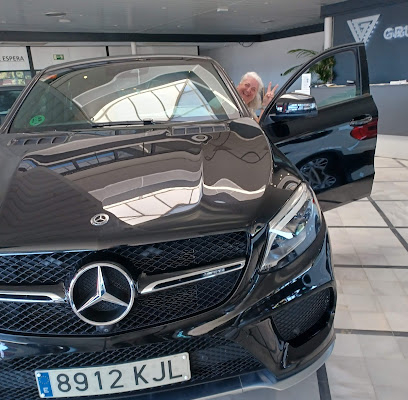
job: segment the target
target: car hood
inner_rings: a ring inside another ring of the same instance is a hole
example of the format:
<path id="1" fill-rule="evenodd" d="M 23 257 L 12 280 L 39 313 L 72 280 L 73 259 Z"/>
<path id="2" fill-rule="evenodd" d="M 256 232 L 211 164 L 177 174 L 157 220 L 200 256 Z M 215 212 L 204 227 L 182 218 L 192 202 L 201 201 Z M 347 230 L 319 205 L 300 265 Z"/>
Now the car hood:
<path id="1" fill-rule="evenodd" d="M 252 119 L 244 118 L 230 123 L 182 125 L 176 127 L 135 130 L 100 130 L 95 132 L 42 134 L 9 134 L 0 136 L 0 249 L 4 252 L 14 252 L 98 249 L 127 244 L 131 245 L 156 242 L 230 231 L 246 231 L 254 233 L 263 227 L 288 198 L 300 180 L 287 164 L 274 160 L 268 141 L 260 128 Z M 92 219 L 96 214 L 106 214 L 110 219 L 103 225 L 94 225 Z"/>

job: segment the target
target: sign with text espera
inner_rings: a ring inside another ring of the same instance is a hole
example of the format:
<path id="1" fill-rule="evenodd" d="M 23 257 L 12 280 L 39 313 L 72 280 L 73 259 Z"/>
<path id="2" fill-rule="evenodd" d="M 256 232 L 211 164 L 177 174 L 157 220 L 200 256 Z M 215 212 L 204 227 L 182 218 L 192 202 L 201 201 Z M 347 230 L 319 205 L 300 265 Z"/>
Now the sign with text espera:
<path id="1" fill-rule="evenodd" d="M 30 70 L 29 62 L 27 52 L 26 46 L 14 47 L 6 47 L 0 46 L 0 71 L 11 71 L 20 70 L 18 71 Z"/>

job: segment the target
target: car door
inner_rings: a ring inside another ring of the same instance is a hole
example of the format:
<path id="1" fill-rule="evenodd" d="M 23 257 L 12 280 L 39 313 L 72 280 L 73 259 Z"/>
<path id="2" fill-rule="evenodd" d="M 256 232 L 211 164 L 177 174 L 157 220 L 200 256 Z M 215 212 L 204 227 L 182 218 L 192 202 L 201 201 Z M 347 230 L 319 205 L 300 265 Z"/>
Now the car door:
<path id="1" fill-rule="evenodd" d="M 374 157 L 377 133 L 378 111 L 370 92 L 366 54 L 364 43 L 338 46 L 323 52 L 306 63 L 286 82 L 266 109 L 260 120 L 260 124 L 271 142 L 279 148 L 297 167 L 315 191 L 323 209 L 327 210 L 364 197 L 370 194 L 374 176 Z"/>

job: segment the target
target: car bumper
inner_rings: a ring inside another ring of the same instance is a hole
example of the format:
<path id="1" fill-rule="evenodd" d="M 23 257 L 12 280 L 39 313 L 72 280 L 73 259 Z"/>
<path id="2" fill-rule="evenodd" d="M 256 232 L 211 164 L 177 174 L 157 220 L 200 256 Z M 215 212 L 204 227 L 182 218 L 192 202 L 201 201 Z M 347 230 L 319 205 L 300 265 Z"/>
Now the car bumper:
<path id="1" fill-rule="evenodd" d="M 202 398 L 203 394 L 209 398 L 230 393 L 237 393 L 263 387 L 281 390 L 293 385 L 310 375 L 321 366 L 330 354 L 334 340 L 333 324 L 336 293 L 331 261 L 330 244 L 324 223 L 316 240 L 305 253 L 288 266 L 274 273 L 260 274 L 256 273 L 265 238 L 260 238 L 258 245 L 254 245 L 252 252 L 258 255 L 250 262 L 242 284 L 247 286 L 239 298 L 240 287 L 223 308 L 207 312 L 195 319 L 187 319 L 163 326 L 141 331 L 108 337 L 47 337 L 0 334 L 0 340 L 3 350 L 0 366 L 0 382 L 10 380 L 16 373 L 19 377 L 15 389 L 21 388 L 23 395 L 17 395 L 12 384 L 3 399 L 24 400 L 39 398 L 34 375 L 35 369 L 46 369 L 106 365 L 158 357 L 186 351 L 190 353 L 192 381 L 163 387 L 106 396 L 108 400 L 150 397 L 154 392 L 155 397 L 186 399 Z M 324 293 L 328 299 L 325 304 L 326 309 L 314 323 L 294 338 L 284 338 L 294 333 L 284 329 L 303 317 L 316 307 L 316 298 L 321 298 Z M 83 360 L 93 358 L 88 364 L 83 364 Z M 109 356 L 120 353 L 121 359 Z M 223 356 L 221 369 L 218 354 Z M 132 353 L 132 359 L 123 358 Z M 241 358 L 237 360 L 232 359 L 238 354 Z M 251 262 L 254 266 L 250 278 Z M 212 342 L 219 344 L 212 349 Z M 156 350 L 142 351 L 147 348 Z M 248 291 L 249 283 L 252 289 Z"/>
<path id="2" fill-rule="evenodd" d="M 334 343 L 328 347 L 326 351 L 309 366 L 291 377 L 278 381 L 270 371 L 266 369 L 210 383 L 195 385 L 188 388 L 170 390 L 155 393 L 154 400 L 185 400 L 216 399 L 221 397 L 237 395 L 250 392 L 261 389 L 278 390 L 284 390 L 299 383 L 311 375 L 325 363 L 331 354 L 334 346 Z M 138 400 L 151 400 L 151 395 L 137 397 Z M 130 400 L 136 398 L 133 396 L 126 398 L 121 398 L 121 400 Z"/>

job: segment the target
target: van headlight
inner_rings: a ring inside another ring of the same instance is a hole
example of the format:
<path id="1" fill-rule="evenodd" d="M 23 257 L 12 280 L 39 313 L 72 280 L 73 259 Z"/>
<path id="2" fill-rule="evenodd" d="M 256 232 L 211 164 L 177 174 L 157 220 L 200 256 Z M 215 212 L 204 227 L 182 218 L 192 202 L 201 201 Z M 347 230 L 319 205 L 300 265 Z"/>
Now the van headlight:
<path id="1" fill-rule="evenodd" d="M 261 268 L 261 272 L 268 272 L 282 268 L 300 256 L 313 242 L 316 238 L 321 226 L 321 211 L 314 193 L 309 188 L 305 183 L 301 183 L 282 209 L 273 219 L 269 224 L 268 240 L 264 260 Z"/>

